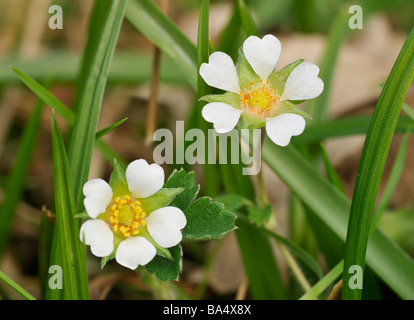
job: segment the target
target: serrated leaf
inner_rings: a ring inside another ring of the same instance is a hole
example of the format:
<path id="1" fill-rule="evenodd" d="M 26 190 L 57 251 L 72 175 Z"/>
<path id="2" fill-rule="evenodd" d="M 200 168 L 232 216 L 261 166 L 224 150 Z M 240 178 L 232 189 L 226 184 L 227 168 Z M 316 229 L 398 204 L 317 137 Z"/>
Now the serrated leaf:
<path id="1" fill-rule="evenodd" d="M 215 198 L 216 201 L 221 202 L 224 206 L 226 210 L 232 211 L 236 211 L 243 207 L 244 206 L 250 206 L 254 204 L 251 201 L 247 199 L 242 196 L 235 194 L 225 194 L 227 195 L 220 196 Z"/>
<path id="2" fill-rule="evenodd" d="M 268 205 L 263 208 L 256 206 L 252 206 L 248 208 L 248 216 L 249 220 L 260 225 L 266 222 L 270 219 L 272 212 L 272 205 Z"/>
<path id="3" fill-rule="evenodd" d="M 179 171 L 175 170 L 170 176 L 165 184 L 165 188 L 180 188 L 182 187 L 186 189 L 178 195 L 171 201 L 170 205 L 179 208 L 183 211 L 189 207 L 189 206 L 196 197 L 201 187 L 196 183 L 196 177 L 194 172 L 187 173 L 183 168 Z"/>
<path id="4" fill-rule="evenodd" d="M 152 273 L 155 273 L 158 279 L 162 281 L 174 280 L 178 280 L 180 273 L 182 269 L 182 257 L 183 253 L 181 245 L 177 245 L 169 249 L 172 256 L 172 261 L 157 255 L 154 259 L 145 266 L 146 270 Z"/>
<path id="5" fill-rule="evenodd" d="M 218 239 L 236 228 L 234 224 L 236 217 L 233 213 L 227 210 L 224 210 L 224 206 L 222 203 L 215 201 L 208 197 L 203 197 L 196 200 L 184 213 L 187 219 L 187 223 L 182 232 L 183 234 L 183 239 L 190 240 L 203 240 Z"/>

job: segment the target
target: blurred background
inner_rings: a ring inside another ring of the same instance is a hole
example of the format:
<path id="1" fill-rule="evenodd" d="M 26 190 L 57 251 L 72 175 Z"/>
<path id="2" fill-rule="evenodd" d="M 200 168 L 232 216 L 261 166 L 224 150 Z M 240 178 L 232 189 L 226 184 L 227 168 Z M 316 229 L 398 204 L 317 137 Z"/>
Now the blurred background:
<path id="1" fill-rule="evenodd" d="M 364 11 L 363 29 L 350 31 L 336 61 L 328 112 L 331 119 L 355 115 L 371 115 L 385 81 L 414 22 L 414 2 L 410 0 L 385 1 L 381 9 L 373 10 L 364 7 L 364 1 L 347 2 L 340 0 L 251 0 L 250 7 L 261 34 L 272 33 L 282 41 L 282 52 L 277 69 L 299 58 L 318 64 L 323 57 L 330 34 L 335 30 L 333 24 L 337 15 L 354 4 L 360 5 Z M 19 80 L 9 66 L 16 67 L 41 83 L 51 78 L 52 84 L 50 89 L 65 105 L 73 106 L 74 88 L 87 38 L 89 17 L 93 0 L 0 0 L 0 199 L 4 198 L 4 186 L 15 161 L 23 132 L 36 102 L 36 97 Z M 141 157 L 152 162 L 153 145 L 145 144 L 145 137 L 150 81 L 154 47 L 138 30 L 125 19 L 111 68 L 100 120 L 99 129 L 128 116 L 127 122 L 103 138 L 128 162 Z M 51 111 L 46 106 L 42 113 L 42 122 L 25 180 L 24 189 L 16 206 L 8 243 L 0 257 L 0 269 L 37 297 L 41 297 L 41 265 L 38 254 L 43 245 L 39 242 L 40 223 L 42 216 L 51 218 L 48 212 L 53 206 L 53 178 L 51 146 Z M 179 285 L 185 295 L 194 296 L 200 283 L 206 282 L 201 297 L 211 299 L 234 298 L 244 280 L 243 265 L 234 235 L 230 235 L 219 242 L 184 245 L 184 270 Z M 414 256 L 414 166 L 414 142 L 411 137 L 403 175 L 389 205 L 393 210 L 386 213 L 381 223 L 382 230 Z M 168 58 L 162 56 L 159 92 L 157 127 L 175 129 L 175 120 L 186 120 L 193 105 L 196 94 Z M 150 297 L 151 291 L 135 274 L 110 261 L 101 273 L 98 259 L 89 255 L 90 290 L 92 299 L 144 299 Z M 363 134 L 326 140 L 325 145 L 330 158 L 344 185 L 347 195 L 351 198 L 364 138 Z M 311 232 L 305 236 L 292 234 L 289 216 L 289 191 L 275 175 L 265 174 L 269 195 L 284 233 L 319 258 L 315 245 L 316 239 Z M 199 1 L 167 0 L 166 13 L 195 45 L 197 37 Z M 231 19 L 234 6 L 233 1 L 210 1 L 210 34 L 214 46 L 221 41 L 222 32 Z M 89 176 L 108 179 L 113 167 L 100 154 L 95 153 Z M 63 8 L 63 30 L 52 30 L 48 27 L 49 7 L 55 3 Z M 398 134 L 393 141 L 384 176 L 385 181 L 402 138 Z M 0 282 L 0 296 L 9 299 L 21 298 Z M 410 90 L 406 100 L 407 105 L 414 106 L 414 91 Z M 241 45 L 246 36 L 242 33 L 234 35 L 233 41 Z M 285 281 L 288 281 L 286 265 L 280 261 Z M 60 129 L 65 130 L 67 123 L 58 117 Z M 202 177 L 197 166 L 198 182 L 202 185 Z"/>

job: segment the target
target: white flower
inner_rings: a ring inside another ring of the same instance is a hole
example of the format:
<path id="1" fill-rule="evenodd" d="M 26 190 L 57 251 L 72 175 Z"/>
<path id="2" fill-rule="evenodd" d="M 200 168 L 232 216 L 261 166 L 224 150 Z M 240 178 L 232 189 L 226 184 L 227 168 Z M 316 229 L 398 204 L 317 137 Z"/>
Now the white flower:
<path id="1" fill-rule="evenodd" d="M 116 250 L 115 258 L 118 263 L 131 269 L 135 269 L 140 265 L 145 265 L 153 259 L 157 252 L 156 246 L 167 248 L 177 245 L 182 239 L 181 229 L 185 227 L 187 221 L 185 215 L 180 209 L 171 206 L 161 207 L 148 213 L 141 202 L 159 191 L 164 186 L 164 170 L 157 164 L 149 164 L 141 158 L 129 164 L 125 173 L 126 185 L 117 188 L 117 194 L 121 189 L 123 194 L 115 195 L 109 184 L 101 179 L 93 179 L 84 184 L 83 191 L 85 196 L 84 205 L 87 213 L 92 219 L 86 221 L 82 226 L 80 232 L 81 241 L 90 246 L 93 254 L 98 257 L 108 257 Z"/>
<path id="2" fill-rule="evenodd" d="M 306 123 L 302 113 L 291 101 L 314 99 L 322 93 L 324 86 L 323 81 L 318 77 L 319 67 L 311 63 L 301 61 L 291 70 L 286 66 L 286 74 L 274 72 L 281 52 L 281 45 L 279 40 L 272 35 L 266 35 L 261 39 L 255 36 L 251 36 L 246 39 L 242 47 L 241 58 L 247 60 L 247 67 L 243 65 L 236 67 L 230 57 L 222 52 L 215 52 L 209 56 L 209 63 L 203 63 L 199 71 L 201 76 L 209 86 L 227 91 L 226 95 L 208 96 L 201 98 L 209 103 L 203 108 L 202 113 L 205 120 L 212 123 L 217 133 L 226 133 L 233 129 L 237 124 L 242 116 L 246 119 L 246 123 L 254 122 L 256 126 L 260 127 L 265 125 L 267 134 L 272 141 L 281 146 L 288 145 L 292 136 L 300 135 L 304 130 Z M 245 78 L 250 75 L 250 79 Z M 282 77 L 286 75 L 287 79 Z"/>

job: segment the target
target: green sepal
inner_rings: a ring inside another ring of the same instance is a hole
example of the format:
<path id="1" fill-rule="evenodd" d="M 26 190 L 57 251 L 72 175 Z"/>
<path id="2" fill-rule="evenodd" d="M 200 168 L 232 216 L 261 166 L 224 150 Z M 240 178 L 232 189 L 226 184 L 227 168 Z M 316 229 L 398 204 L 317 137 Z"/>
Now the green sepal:
<path id="1" fill-rule="evenodd" d="M 274 116 L 277 116 L 281 114 L 288 113 L 293 113 L 301 116 L 306 119 L 311 119 L 311 116 L 307 113 L 298 107 L 293 103 L 290 101 L 281 101 L 278 107 L 277 111 Z"/>
<path id="2" fill-rule="evenodd" d="M 194 202 L 184 213 L 187 219 L 187 223 L 182 232 L 184 240 L 199 241 L 218 239 L 237 228 L 234 224 L 236 218 L 235 214 L 230 211 L 226 210 L 222 203 L 215 201 L 208 197 L 201 197 Z"/>
<path id="3" fill-rule="evenodd" d="M 175 197 L 185 190 L 184 186 L 177 188 L 163 188 L 161 189 L 153 195 L 147 198 L 139 199 L 139 200 L 144 211 L 148 214 L 160 208 L 167 206 L 172 202 Z"/>
<path id="4" fill-rule="evenodd" d="M 259 83 L 260 78 L 255 72 L 245 57 L 245 56 L 241 47 L 239 50 L 239 57 L 236 66 L 239 79 L 239 84 L 242 91 L 246 88 L 248 90 L 252 89 L 251 88 L 251 81 L 254 81 L 255 83 Z"/>
<path id="5" fill-rule="evenodd" d="M 141 236 L 148 240 L 156 249 L 156 255 L 160 256 L 169 260 L 172 260 L 173 258 L 169 250 L 158 245 L 155 241 L 151 236 L 148 231 L 146 227 L 142 228 L 140 230 L 139 236 Z"/>
<path id="6" fill-rule="evenodd" d="M 247 113 L 243 112 L 240 117 L 237 127 L 240 129 L 258 129 L 264 126 L 265 125 L 265 121 L 264 119 L 259 117 L 252 113 Z"/>
<path id="7" fill-rule="evenodd" d="M 87 220 L 92 219 L 86 212 L 85 210 L 84 212 L 76 214 L 75 217 L 76 218 Z"/>
<path id="8" fill-rule="evenodd" d="M 240 109 L 240 97 L 238 94 L 231 92 L 226 92 L 223 94 L 214 94 L 206 95 L 200 98 L 199 100 L 205 101 L 210 103 L 211 102 L 220 102 L 225 103 L 231 106 L 236 109 Z"/>
<path id="9" fill-rule="evenodd" d="M 105 257 L 104 256 L 101 260 L 101 271 L 104 268 L 108 261 L 109 261 L 115 258 L 115 256 L 116 250 L 113 250 L 113 251 L 109 256 Z"/>
<path id="10" fill-rule="evenodd" d="M 180 273 L 182 269 L 182 261 L 183 251 L 181 245 L 177 245 L 169 249 L 171 253 L 172 258 L 168 260 L 160 256 L 155 256 L 153 260 L 148 263 L 144 268 L 149 272 L 154 273 L 159 280 L 164 281 L 173 280 L 177 281 Z"/>
<path id="11" fill-rule="evenodd" d="M 284 89 L 286 81 L 290 74 L 297 66 L 303 62 L 303 59 L 299 59 L 292 63 L 277 71 L 276 71 L 269 75 L 268 80 L 270 83 L 273 89 L 278 91 L 279 96 L 282 96 Z"/>
<path id="12" fill-rule="evenodd" d="M 119 163 L 115 160 L 114 163 L 114 169 L 111 175 L 109 182 L 109 184 L 113 192 L 113 198 L 120 196 L 127 195 L 131 194 L 130 193 L 126 179 L 125 173 Z"/>

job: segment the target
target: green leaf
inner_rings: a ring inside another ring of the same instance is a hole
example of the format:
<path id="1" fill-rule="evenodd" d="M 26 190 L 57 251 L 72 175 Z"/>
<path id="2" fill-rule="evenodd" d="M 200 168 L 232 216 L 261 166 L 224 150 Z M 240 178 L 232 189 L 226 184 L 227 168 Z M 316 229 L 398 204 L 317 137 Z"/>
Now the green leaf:
<path id="1" fill-rule="evenodd" d="M 17 69 L 13 69 L 21 80 L 26 84 L 31 91 L 35 94 L 46 104 L 47 104 L 54 110 L 58 113 L 71 125 L 73 124 L 75 116 L 73 110 L 69 108 L 60 101 L 52 94 L 45 88 L 40 84 L 30 77 Z M 108 163 L 112 164 L 113 160 L 115 159 L 125 167 L 126 166 L 122 158 L 111 148 L 101 140 L 96 140 L 95 144 L 105 158 L 107 159 Z"/>
<path id="2" fill-rule="evenodd" d="M 84 54 L 80 78 L 75 101 L 76 113 L 68 149 L 68 158 L 70 165 L 70 173 L 74 191 L 75 203 L 79 210 L 82 205 L 82 186 L 87 181 L 95 139 L 96 131 L 107 78 L 113 54 L 117 41 L 119 32 L 123 21 L 126 4 L 126 0 L 105 0 L 95 2 L 95 6 L 93 10 L 88 41 Z"/>
<path id="3" fill-rule="evenodd" d="M 269 300 L 273 299 L 278 300 L 287 299 L 286 291 L 277 265 L 273 255 L 273 251 L 269 241 L 269 237 L 249 223 L 239 218 L 236 223 L 239 228 L 235 231 L 238 239 L 243 260 L 244 267 L 249 280 L 250 291 L 253 299 L 262 300 Z"/>
<path id="4" fill-rule="evenodd" d="M 246 206 L 250 206 L 254 203 L 244 197 L 236 194 L 226 194 L 222 196 L 220 196 L 215 198 L 216 201 L 220 202 L 224 205 L 226 210 L 233 211 L 237 211 L 243 207 Z"/>
<path id="5" fill-rule="evenodd" d="M 38 133 L 40 127 L 42 110 L 42 103 L 40 100 L 36 105 L 22 134 L 18 151 L 13 167 L 8 175 L 4 190 L 5 194 L 5 199 L 1 205 L 0 224 L 0 255 L 2 254 L 7 245 L 12 223 L 16 208 L 20 200 L 22 195 L 27 172 L 32 158 L 32 154 L 36 144 L 37 133 Z"/>
<path id="6" fill-rule="evenodd" d="M 196 200 L 189 208 L 184 211 L 188 222 L 182 232 L 184 240 L 195 240 L 199 241 L 203 240 L 218 239 L 236 228 L 234 224 L 236 217 L 231 211 L 224 210 L 224 204 L 214 201 L 208 197 L 203 197 Z"/>
<path id="7" fill-rule="evenodd" d="M 347 272 L 351 266 L 357 265 L 364 269 L 371 220 L 380 183 L 389 149 L 397 122 L 405 97 L 414 77 L 414 27 L 408 37 L 398 57 L 382 91 L 370 124 L 361 157 L 351 207 L 345 251 L 344 268 L 344 283 L 348 283 L 351 274 Z M 361 299 L 362 289 L 357 288 L 353 290 L 345 285 L 342 292 L 344 299 Z"/>
<path id="8" fill-rule="evenodd" d="M 323 293 L 325 289 L 329 287 L 335 280 L 339 278 L 342 273 L 344 264 L 343 260 L 339 263 L 332 269 L 321 279 L 307 292 L 298 300 L 313 300 L 317 299 L 318 296 Z"/>
<path id="9" fill-rule="evenodd" d="M 0 280 L 4 282 L 5 283 L 16 292 L 25 299 L 28 300 L 36 300 L 36 298 L 34 297 L 15 282 L 9 277 L 1 271 L 0 272 Z"/>
<path id="10" fill-rule="evenodd" d="M 189 206 L 196 197 L 199 191 L 200 187 L 196 182 L 196 177 L 194 172 L 186 173 L 184 169 L 179 170 L 181 171 L 175 170 L 173 172 L 167 180 L 165 184 L 165 188 L 185 188 L 185 190 L 179 194 L 171 201 L 170 205 L 179 208 L 183 211 L 189 207 Z"/>
<path id="11" fill-rule="evenodd" d="M 247 35 L 253 35 L 258 36 L 259 32 L 255 23 L 252 16 L 251 15 L 250 10 L 247 6 L 244 0 L 237 0 L 237 2 L 236 2 L 239 13 L 241 19 L 242 27 Z"/>
<path id="12" fill-rule="evenodd" d="M 124 118 L 103 129 L 98 131 L 96 134 L 95 139 L 99 139 L 109 133 L 116 128 L 125 122 L 128 118 Z"/>
<path id="13" fill-rule="evenodd" d="M 405 135 L 403 141 L 402 141 L 397 154 L 393 165 L 386 185 L 380 202 L 376 211 L 374 218 L 372 222 L 371 230 L 375 230 L 375 228 L 378 224 L 380 220 L 382 215 L 385 211 L 394 192 L 398 184 L 400 178 L 403 172 L 404 164 L 406 157 L 411 130 L 409 130 Z"/>
<path id="14" fill-rule="evenodd" d="M 89 299 L 89 295 L 88 282 L 84 252 L 81 251 L 81 243 L 79 240 L 79 230 L 75 221 L 76 210 L 72 191 L 72 187 L 69 175 L 69 171 L 65 148 L 55 119 L 53 114 L 52 128 L 53 150 L 54 189 L 56 212 L 56 227 L 59 231 L 53 236 L 58 237 L 56 242 L 59 246 L 60 250 L 64 284 L 63 289 L 64 297 L 70 300 L 85 299 Z"/>
<path id="15" fill-rule="evenodd" d="M 167 259 L 159 256 L 155 256 L 155 258 L 145 266 L 146 270 L 152 273 L 155 273 L 157 278 L 162 281 L 175 280 L 177 281 L 180 273 L 182 269 L 182 257 L 183 253 L 181 245 L 177 245 L 169 249 L 172 256 L 172 260 Z"/>
<path id="16" fill-rule="evenodd" d="M 21 71 L 17 69 L 12 67 L 12 69 L 17 75 L 23 83 L 45 103 L 58 112 L 63 118 L 67 120 L 69 124 L 73 124 L 74 119 L 74 115 L 73 111 L 66 106 L 58 99 L 53 95 L 44 87 L 33 79 Z"/>
<path id="17" fill-rule="evenodd" d="M 248 208 L 248 216 L 249 220 L 256 224 L 260 225 L 266 222 L 268 222 L 272 214 L 273 210 L 272 205 L 268 205 L 262 208 L 258 206 L 252 206 Z"/>
<path id="18" fill-rule="evenodd" d="M 367 133 L 371 117 L 372 116 L 353 116 L 344 118 L 332 120 L 320 123 L 316 126 L 308 126 L 305 130 L 303 134 L 295 138 L 298 142 L 310 143 L 320 142 L 326 139 L 351 135 L 363 134 Z M 398 120 L 395 132 L 398 133 L 405 133 L 410 126 L 414 126 L 414 121 L 408 117 L 402 115 Z"/>
<path id="19" fill-rule="evenodd" d="M 183 75 L 194 89 L 197 89 L 197 76 L 198 72 L 197 65 L 197 52 L 195 46 L 178 28 L 169 18 L 167 18 L 153 2 L 148 0 L 130 0 L 126 12 L 126 18 L 141 32 L 163 52 L 172 59 L 176 67 L 176 70 L 183 74 Z"/>
<path id="20" fill-rule="evenodd" d="M 324 178 L 320 174 L 311 163 L 298 152 L 292 145 L 282 148 L 273 144 L 269 139 L 265 139 L 263 147 L 262 157 L 269 166 L 281 179 L 315 214 L 329 228 L 343 241 L 345 242 L 347 222 L 350 207 L 350 203 L 346 196 L 338 190 Z M 374 272 L 401 297 L 407 299 L 414 299 L 414 264 L 411 258 L 398 246 L 377 229 L 373 234 L 368 245 L 367 262 Z"/>

